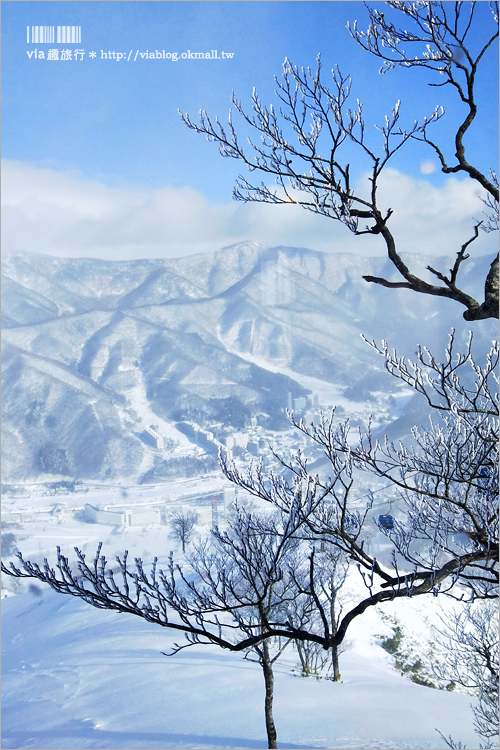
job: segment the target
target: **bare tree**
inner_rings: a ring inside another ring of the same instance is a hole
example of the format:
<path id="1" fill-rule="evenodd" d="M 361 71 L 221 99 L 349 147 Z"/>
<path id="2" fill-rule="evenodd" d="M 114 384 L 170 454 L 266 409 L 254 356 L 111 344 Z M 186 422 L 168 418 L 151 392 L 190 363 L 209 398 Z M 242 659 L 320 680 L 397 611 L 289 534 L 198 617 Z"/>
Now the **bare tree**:
<path id="1" fill-rule="evenodd" d="M 188 114 L 180 114 L 186 125 L 216 143 L 222 156 L 241 160 L 249 170 L 274 179 L 277 187 L 250 183 L 243 175 L 238 178 L 233 194 L 235 200 L 280 204 L 297 204 L 312 212 L 340 221 L 355 235 L 368 234 L 382 236 L 387 249 L 388 257 L 404 280 L 394 281 L 366 275 L 365 280 L 391 288 L 406 288 L 421 293 L 454 299 L 465 307 L 464 318 L 469 321 L 498 317 L 498 257 L 493 261 L 485 282 L 485 297 L 482 304 L 457 285 L 460 267 L 469 257 L 468 248 L 478 236 L 480 220 L 458 251 L 452 268 L 446 271 L 427 266 L 428 271 L 435 277 L 434 283 L 423 280 L 410 270 L 398 252 L 396 239 L 388 226 L 393 209 L 380 205 L 377 193 L 380 176 L 394 154 L 411 140 L 421 141 L 436 152 L 444 174 L 465 172 L 486 191 L 484 200 L 490 212 L 485 228 L 492 229 L 497 226 L 494 214 L 498 212 L 498 182 L 493 172 L 488 176 L 467 161 L 463 139 L 477 116 L 475 87 L 480 63 L 498 36 L 497 3 L 492 3 L 492 29 L 475 23 L 475 3 L 407 2 L 388 2 L 389 14 L 403 16 L 406 30 L 398 28 L 383 14 L 369 8 L 370 24 L 368 32 L 361 32 L 355 23 L 350 31 L 355 40 L 371 53 L 385 60 L 383 69 L 419 66 L 446 78 L 438 85 L 451 84 L 468 113 L 455 134 L 456 164 L 449 165 L 440 146 L 431 137 L 431 126 L 445 114 L 441 106 L 406 130 L 401 126 L 399 100 L 380 128 L 381 147 L 375 149 L 367 135 L 361 101 L 350 107 L 351 79 L 334 68 L 330 88 L 322 82 L 320 57 L 316 70 L 300 68 L 285 60 L 282 79 L 276 79 L 279 109 L 264 105 L 254 89 L 250 114 L 233 94 L 231 100 L 243 123 L 259 140 L 244 143 L 240 140 L 230 111 L 227 127 L 201 110 L 199 123 L 193 122 Z M 370 187 L 367 196 L 353 187 L 348 159 L 353 146 L 358 150 L 359 162 L 367 165 L 370 173 Z M 474 25 L 482 41 L 474 54 L 468 41 Z M 419 51 L 415 57 L 407 50 L 415 44 Z M 368 220 L 367 226 L 361 226 L 360 220 Z"/>
<path id="2" fill-rule="evenodd" d="M 186 545 L 190 543 L 193 535 L 193 531 L 198 521 L 199 517 L 196 512 L 190 511 L 178 510 L 173 513 L 170 520 L 171 532 L 171 537 L 180 541 L 181 541 L 183 554 L 185 551 Z"/>
<path id="3" fill-rule="evenodd" d="M 224 465 L 227 478 L 285 511 L 302 514 L 304 525 L 299 534 L 328 543 L 343 554 L 338 562 L 345 566 L 347 554 L 356 561 L 370 594 L 342 617 L 332 615 L 329 641 L 334 655 L 352 619 L 371 606 L 397 597 L 444 593 L 461 601 L 475 598 L 447 622 L 443 638 L 447 656 L 437 670 L 441 676 L 474 690 L 480 704 L 473 708 L 476 732 L 487 740 L 486 748 L 494 747 L 492 740 L 498 733 L 498 344 L 494 343 L 483 368 L 472 357 L 472 334 L 465 353 L 455 356 L 453 332 L 442 364 L 427 350 L 419 348 L 416 362 L 409 361 L 388 349 L 371 344 L 385 359 L 386 369 L 421 395 L 437 415 L 427 429 L 414 427 L 412 447 L 373 440 L 370 429 L 357 443 L 351 440 L 348 421 L 335 427 L 333 414 L 319 426 L 291 422 L 324 450 L 336 472 L 336 482 L 326 482 L 307 474 L 307 462 L 299 452 L 292 461 L 275 456 L 294 478 L 291 484 L 275 473 L 265 477 L 259 469 L 240 474 L 234 466 Z M 369 550 L 362 535 L 368 515 L 350 509 L 356 467 L 389 481 L 398 492 L 404 520 L 393 520 L 389 528 L 379 523 L 379 528 L 393 543 L 393 574 Z M 306 589 L 314 597 L 323 579 L 318 565 Z M 305 640 L 307 645 L 298 647 L 302 663 L 316 647 L 314 642 Z M 300 503 L 306 478 L 314 490 Z M 317 611 L 326 619 L 325 599 L 317 601 Z M 318 504 L 313 498 L 319 487 L 325 492 Z M 462 747 L 446 737 L 440 735 L 450 747 Z M 348 456 L 350 461 L 342 464 L 338 459 Z M 335 596 L 325 597 L 333 605 Z"/>
<path id="4" fill-rule="evenodd" d="M 337 633 L 345 606 L 345 596 L 342 596 L 349 569 L 349 559 L 344 551 L 322 539 L 319 552 L 316 557 L 314 576 L 315 589 L 311 589 L 311 575 L 305 576 L 301 580 L 294 574 L 297 590 L 310 598 L 306 601 L 316 602 L 316 607 L 304 607 L 303 601 L 299 600 L 289 615 L 289 620 L 302 629 L 306 628 L 311 631 L 321 632 L 322 627 L 321 616 L 327 615 L 329 630 L 332 636 Z M 326 653 L 322 645 L 311 641 L 298 639 L 294 641 L 300 660 L 302 676 L 317 675 L 324 669 L 329 661 L 331 666 L 331 681 L 338 682 L 341 678 L 339 663 L 339 654 L 346 649 L 347 642 L 338 643 L 334 642 Z"/>
<path id="5" fill-rule="evenodd" d="M 431 578 L 443 562 L 454 569 L 453 576 L 480 598 L 498 597 L 498 566 L 495 555 L 498 550 L 498 344 L 494 343 L 482 368 L 472 357 L 472 333 L 464 354 L 455 354 L 453 331 L 444 361 L 440 364 L 428 350 L 419 347 L 416 363 L 390 352 L 385 342 L 381 349 L 371 344 L 385 359 L 386 369 L 422 395 L 437 415 L 426 429 L 414 427 L 412 431 L 415 447 L 374 442 L 369 432 L 354 451 L 354 461 L 378 476 L 389 479 L 400 495 L 405 511 L 405 521 L 396 523 L 393 530 L 384 530 L 404 560 L 417 568 L 427 567 Z"/>
<path id="6" fill-rule="evenodd" d="M 348 563 L 339 549 L 322 553 L 320 563 L 315 562 L 314 550 L 310 553 L 307 533 L 301 533 L 302 521 L 299 514 L 275 512 L 262 514 L 251 503 L 235 504 L 228 531 L 213 530 L 211 540 L 197 545 L 187 561 L 199 577 L 201 583 L 193 583 L 184 578 L 185 588 L 181 598 L 172 598 L 170 603 L 180 616 L 204 616 L 219 611 L 230 614 L 240 650 L 242 634 L 248 636 L 245 658 L 261 664 L 265 683 L 265 720 L 269 748 L 277 748 L 277 733 L 273 715 L 274 681 L 273 665 L 293 640 L 300 654 L 304 659 L 322 649 L 328 657 L 328 646 L 331 653 L 333 680 L 341 680 L 338 665 L 339 646 L 326 644 L 321 614 L 328 612 L 330 635 L 335 635 L 342 610 L 338 600 L 338 594 L 346 579 Z M 187 633 L 185 646 L 176 646 L 173 652 L 203 641 L 195 634 Z M 222 623 L 217 617 L 217 622 L 222 629 Z"/>
<path id="7" fill-rule="evenodd" d="M 342 592 L 349 569 L 349 560 L 334 546 L 324 552 L 325 559 L 322 568 L 319 572 L 322 590 L 328 605 L 331 633 L 336 634 L 340 624 L 345 606 L 342 596 Z M 347 647 L 345 639 L 341 645 L 334 644 L 330 650 L 331 660 L 331 681 L 338 682 L 341 678 L 339 660 L 339 655 Z"/>
<path id="8" fill-rule="evenodd" d="M 474 723 L 477 733 L 489 743 L 488 747 L 496 746 L 490 743 L 495 739 L 498 743 L 499 727 L 498 705 L 499 667 L 498 606 L 489 600 L 470 603 L 449 614 L 443 616 L 439 642 L 444 649 L 444 656 L 431 665 L 434 672 L 440 678 L 452 681 L 477 697 L 478 705 L 472 707 L 475 719 Z"/>
<path id="9" fill-rule="evenodd" d="M 353 559 L 359 566 L 371 595 L 343 617 L 335 636 L 329 635 L 330 641 L 341 643 L 349 623 L 370 606 L 402 596 L 413 596 L 445 590 L 451 593 L 458 582 L 480 598 L 498 597 L 498 393 L 497 388 L 498 344 L 494 343 L 483 368 L 473 360 L 471 337 L 465 354 L 454 355 L 454 337 L 452 333 L 444 362 L 439 364 L 429 351 L 419 348 L 417 361 L 413 362 L 390 352 L 386 345 L 377 350 L 385 357 L 387 370 L 423 396 L 437 415 L 428 428 L 413 428 L 413 445 L 398 445 L 374 439 L 370 429 L 355 442 L 347 420 L 336 424 L 335 414 L 324 416 L 320 425 L 291 422 L 323 450 L 334 469 L 333 478 L 323 479 L 309 474 L 306 460 L 299 451 L 290 461 L 276 455 L 277 460 L 292 474 L 293 482 L 273 473 L 265 476 L 260 467 L 241 473 L 234 465 L 222 464 L 228 479 L 286 512 L 298 513 L 310 538 L 327 540 Z M 379 527 L 393 544 L 393 571 L 389 572 L 365 547 L 366 522 L 373 501 L 361 512 L 356 501 L 355 470 L 366 471 L 389 482 L 397 493 L 404 520 L 394 522 L 392 528 Z M 373 593 L 378 580 L 381 590 Z M 398 569 L 402 563 L 407 569 L 403 572 Z"/>
<path id="10" fill-rule="evenodd" d="M 262 668 L 265 685 L 264 715 L 269 748 L 277 748 L 277 732 L 273 715 L 274 683 L 273 665 L 290 642 L 290 634 L 265 638 L 266 634 L 278 623 L 286 622 L 291 604 L 303 611 L 308 609 L 308 600 L 297 591 L 294 571 L 299 571 L 304 561 L 299 550 L 300 542 L 294 537 L 295 525 L 292 518 L 276 514 L 266 514 L 235 504 L 228 530 L 222 532 L 217 528 L 212 531 L 211 539 L 197 545 L 188 560 L 191 567 L 199 577 L 200 583 L 189 582 L 184 577 L 185 589 L 181 597 L 171 599 L 171 605 L 183 616 L 207 617 L 221 611 L 230 615 L 229 636 L 232 640 L 241 641 L 246 635 L 252 642 L 245 650 L 245 658 L 250 661 L 257 661 Z M 176 646 L 173 653 L 203 641 L 196 635 L 188 632 L 184 646 Z M 217 613 L 214 622 L 224 629 Z M 255 635 L 264 636 L 261 640 L 254 639 Z"/>
<path id="11" fill-rule="evenodd" d="M 277 734 L 273 716 L 274 677 L 273 664 L 292 637 L 310 637 L 308 633 L 289 624 L 288 607 L 291 602 L 304 608 L 310 607 L 307 596 L 296 590 L 295 577 L 300 575 L 301 562 L 299 552 L 301 540 L 296 538 L 297 520 L 293 515 L 260 514 L 236 507 L 229 531 L 212 530 L 210 538 L 198 544 L 190 555 L 188 570 L 175 563 L 171 553 L 166 571 L 159 569 L 156 557 L 150 567 L 137 557 L 133 568 L 128 565 L 128 553 L 116 558 L 118 570 L 110 568 L 100 543 L 92 563 L 88 563 L 84 553 L 76 548 L 77 561 L 74 565 L 57 548 L 57 563 L 53 568 L 46 558 L 43 567 L 26 560 L 18 553 L 21 568 L 2 564 L 3 571 L 18 578 L 36 578 L 48 584 L 58 592 L 75 596 L 98 608 L 130 613 L 163 627 L 185 633 L 186 641 L 183 645 L 175 644 L 170 655 L 197 644 L 212 644 L 247 655 L 252 650 L 262 667 L 265 681 L 265 717 L 269 748 L 276 748 Z M 314 636 L 321 643 L 321 636 Z"/>
<path id="12" fill-rule="evenodd" d="M 299 662 L 301 671 L 300 673 L 302 677 L 319 676 L 329 660 L 329 655 L 320 644 L 310 641 L 294 640 L 293 645 L 297 651 L 299 658 Z"/>
<path id="13" fill-rule="evenodd" d="M 272 715 L 272 656 L 264 641 L 278 639 L 314 643 L 333 652 L 343 643 L 350 624 L 370 607 L 405 597 L 446 594 L 461 600 L 473 597 L 487 600 L 498 596 L 498 401 L 497 384 L 498 344 L 493 346 L 483 368 L 474 361 L 471 340 L 464 354 L 455 355 L 453 334 L 443 363 L 438 363 L 429 351 L 419 349 L 416 363 L 380 347 L 388 371 L 412 387 L 431 407 L 436 417 L 427 428 L 414 428 L 413 445 L 395 445 L 375 440 L 370 431 L 355 441 L 347 421 L 337 423 L 334 413 L 317 425 L 291 422 L 324 451 L 330 462 L 330 476 L 310 475 L 305 457 L 300 452 L 288 459 L 274 455 L 291 478 L 272 472 L 265 474 L 261 463 L 242 472 L 222 457 L 223 470 L 230 481 L 269 503 L 271 512 L 265 515 L 237 508 L 227 532 L 212 531 L 213 546 L 197 546 L 187 572 L 170 557 L 167 571 L 159 570 L 156 558 L 149 570 L 139 558 L 131 570 L 126 557 L 118 558 L 119 574 L 106 570 L 107 561 L 99 548 L 91 565 L 79 550 L 76 568 L 58 549 L 57 565 L 37 565 L 18 555 L 20 565 L 1 566 L 8 575 L 40 579 L 57 591 L 79 597 L 95 607 L 131 613 L 158 625 L 186 633 L 186 646 L 207 642 L 242 654 L 253 648 L 260 658 L 266 682 L 266 725 L 270 747 L 276 747 L 276 732 Z M 392 565 L 381 563 L 369 548 L 374 496 L 365 504 L 357 480 L 360 470 L 391 484 L 397 494 L 402 520 L 394 519 L 393 528 L 378 527 L 393 545 Z M 348 559 L 358 566 L 368 592 L 341 613 L 332 611 L 338 585 L 330 585 L 331 570 L 320 552 L 322 544 L 334 551 L 343 569 Z M 299 564 L 292 560 L 307 549 Z M 297 601 L 305 608 L 297 615 Z"/>

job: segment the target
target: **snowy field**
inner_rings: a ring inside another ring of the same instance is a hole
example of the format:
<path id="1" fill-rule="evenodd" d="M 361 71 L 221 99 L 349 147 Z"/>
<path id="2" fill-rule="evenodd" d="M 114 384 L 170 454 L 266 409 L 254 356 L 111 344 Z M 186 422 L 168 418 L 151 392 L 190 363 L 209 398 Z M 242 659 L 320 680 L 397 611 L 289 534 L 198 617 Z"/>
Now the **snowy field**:
<path id="1" fill-rule="evenodd" d="M 264 683 L 260 666 L 210 645 L 187 649 L 170 658 L 161 654 L 184 638 L 133 616 L 97 610 L 76 599 L 60 595 L 47 588 L 4 576 L 2 610 L 2 748 L 267 748 L 263 711 Z M 297 653 L 290 648 L 275 666 L 275 714 L 279 748 L 436 748 L 445 747 L 435 728 L 472 748 L 479 748 L 468 696 L 420 686 L 397 673 L 392 658 L 380 647 L 381 635 L 391 635 L 379 612 L 398 617 L 410 639 L 426 641 L 431 635 L 424 618 L 432 617 L 439 602 L 429 597 L 418 600 L 395 601 L 381 609 L 368 611 L 352 625 L 347 635 L 353 647 L 341 656 L 342 683 L 299 677 Z M 80 502 L 74 495 L 51 498 L 33 495 L 19 503 L 32 511 L 22 523 L 6 530 L 15 532 L 19 547 L 33 560 L 46 555 L 53 560 L 57 542 L 74 559 L 73 544 L 81 545 L 91 557 L 99 540 L 104 541 L 104 552 L 111 557 L 125 549 L 148 560 L 156 553 L 164 564 L 170 550 L 180 553 L 166 526 L 118 529 L 68 518 L 61 522 L 43 509 L 55 501 Z M 357 602 L 365 593 L 356 571 L 350 585 Z M 108 502 L 115 491 L 89 493 L 84 500 Z M 143 488 L 128 501 L 152 500 L 154 494 Z M 179 502 L 175 492 L 171 491 L 172 503 Z"/>
<path id="2" fill-rule="evenodd" d="M 263 711 L 264 687 L 260 666 L 211 646 L 189 648 L 170 658 L 162 655 L 179 637 L 130 615 L 99 611 L 78 600 L 45 589 L 7 598 L 3 601 L 2 718 L 2 748 L 266 748 Z M 384 628 L 375 610 L 360 618 L 349 634 L 354 640 L 353 648 L 341 656 L 342 683 L 301 677 L 290 673 L 297 656 L 291 649 L 276 666 L 275 709 L 279 748 L 444 748 L 435 728 L 475 749 L 480 746 L 472 730 L 472 714 L 468 696 L 422 687 L 397 674 L 373 634 Z M 398 602 L 394 610 L 413 609 L 413 602 Z"/>

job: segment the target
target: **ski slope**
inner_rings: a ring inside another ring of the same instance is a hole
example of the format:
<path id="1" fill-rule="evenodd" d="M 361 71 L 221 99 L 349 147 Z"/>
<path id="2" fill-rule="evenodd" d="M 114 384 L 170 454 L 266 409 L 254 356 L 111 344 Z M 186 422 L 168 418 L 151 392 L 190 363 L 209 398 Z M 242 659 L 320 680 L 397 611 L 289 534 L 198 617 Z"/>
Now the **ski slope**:
<path id="1" fill-rule="evenodd" d="M 212 646 L 196 646 L 169 658 L 161 654 L 182 637 L 133 616 L 97 610 L 78 600 L 32 584 L 31 592 L 10 596 L 2 600 L 2 748 L 12 748 L 113 748 L 199 748 L 267 748 L 263 711 L 264 685 L 260 666 Z M 479 748 L 479 740 L 473 731 L 469 696 L 423 687 L 397 674 L 390 657 L 378 645 L 376 635 L 384 631 L 376 609 L 356 621 L 348 633 L 354 647 L 341 656 L 342 683 L 301 677 L 291 671 L 297 664 L 297 655 L 291 648 L 275 666 L 275 715 L 279 748 L 407 749 L 446 747 L 434 728 L 472 748 Z M 418 628 L 421 613 L 428 609 L 428 601 L 396 601 L 391 612 Z"/>

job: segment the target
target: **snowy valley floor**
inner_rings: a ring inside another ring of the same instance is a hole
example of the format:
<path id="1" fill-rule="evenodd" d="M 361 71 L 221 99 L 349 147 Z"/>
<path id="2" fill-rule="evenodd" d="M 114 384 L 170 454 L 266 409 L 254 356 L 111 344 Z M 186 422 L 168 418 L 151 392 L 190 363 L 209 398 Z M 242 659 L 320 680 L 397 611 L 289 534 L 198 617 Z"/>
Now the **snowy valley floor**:
<path id="1" fill-rule="evenodd" d="M 8 597 L 2 601 L 2 748 L 111 748 L 200 748 L 267 748 L 263 715 L 264 687 L 260 666 L 211 646 L 191 648 L 167 659 L 161 652 L 183 638 L 133 616 L 97 610 L 76 599 L 44 589 Z M 275 713 L 279 748 L 417 749 L 446 747 L 434 728 L 474 749 L 480 745 L 473 731 L 469 696 L 419 686 L 395 672 L 391 659 L 377 644 L 376 634 L 384 627 L 375 609 L 356 621 L 349 632 L 354 647 L 341 656 L 342 684 L 292 675 L 298 656 L 290 649 L 275 670 Z M 426 612 L 427 602 L 395 601 L 391 613 L 416 626 L 415 609 Z"/>

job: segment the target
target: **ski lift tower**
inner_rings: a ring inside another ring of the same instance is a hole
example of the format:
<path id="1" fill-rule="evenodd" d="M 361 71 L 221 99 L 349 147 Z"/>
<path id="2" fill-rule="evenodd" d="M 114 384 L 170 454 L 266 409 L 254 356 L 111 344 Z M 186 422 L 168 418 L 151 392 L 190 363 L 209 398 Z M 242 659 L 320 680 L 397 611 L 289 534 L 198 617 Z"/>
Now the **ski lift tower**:
<path id="1" fill-rule="evenodd" d="M 217 531 L 218 529 L 218 502 L 216 497 L 212 496 L 212 531 Z"/>

